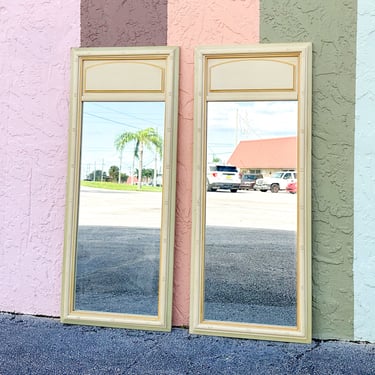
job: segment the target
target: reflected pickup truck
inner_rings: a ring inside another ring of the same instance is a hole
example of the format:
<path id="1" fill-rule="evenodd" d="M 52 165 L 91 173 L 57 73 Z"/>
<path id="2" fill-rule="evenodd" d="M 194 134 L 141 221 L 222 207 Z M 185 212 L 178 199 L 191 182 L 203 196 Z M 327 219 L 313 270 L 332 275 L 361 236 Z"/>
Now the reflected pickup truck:
<path id="1" fill-rule="evenodd" d="M 213 164 L 209 164 L 207 168 L 207 191 L 216 191 L 219 189 L 227 189 L 234 193 L 240 188 L 241 180 L 238 169 L 234 166 L 226 165 Z"/>
<path id="2" fill-rule="evenodd" d="M 266 177 L 262 179 L 257 179 L 257 180 L 254 186 L 254 190 L 258 190 L 264 192 L 269 190 L 273 193 L 276 193 L 281 190 L 285 190 L 288 184 L 297 181 L 297 172 L 293 170 L 287 170 L 285 171 L 280 171 L 273 173 L 270 177 Z"/>

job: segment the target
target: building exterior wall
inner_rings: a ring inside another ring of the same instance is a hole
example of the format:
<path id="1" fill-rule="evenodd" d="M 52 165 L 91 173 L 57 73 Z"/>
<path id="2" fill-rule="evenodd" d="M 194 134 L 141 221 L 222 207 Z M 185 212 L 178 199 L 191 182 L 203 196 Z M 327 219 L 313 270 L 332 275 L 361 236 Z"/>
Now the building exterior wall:
<path id="1" fill-rule="evenodd" d="M 60 300 L 69 116 L 70 47 L 79 47 L 176 45 L 181 47 L 179 111 L 173 325 L 188 325 L 189 301 L 192 173 L 194 48 L 199 45 L 313 41 L 313 174 L 313 336 L 317 338 L 375 340 L 375 304 L 374 205 L 369 187 L 374 179 L 374 154 L 371 142 L 374 137 L 374 111 L 375 73 L 373 65 L 374 26 L 375 10 L 371 0 L 359 0 L 357 16 L 357 0 L 331 1 L 315 0 L 274 2 L 262 0 L 229 1 L 171 0 L 133 0 L 122 2 L 95 0 L 36 0 L 32 2 L 22 1 L 0 6 L 0 15 L 3 31 L 0 37 L 0 68 L 3 89 L 0 94 L 0 147 L 2 151 L 2 184 L 0 198 L 0 311 L 59 316 Z"/>
<path id="2" fill-rule="evenodd" d="M 0 7 L 1 28 L 0 41 L 0 69 L 2 88 L 0 95 L 0 138 L 2 182 L 0 201 L 0 311 L 17 312 L 55 316 L 59 314 L 63 243 L 66 169 L 68 144 L 70 59 L 70 47 L 79 45 L 79 0 L 37 0 L 29 1 L 5 2 Z"/>
<path id="3" fill-rule="evenodd" d="M 311 41 L 313 45 L 313 96 L 312 103 L 313 111 L 312 134 L 312 228 L 313 242 L 312 246 L 313 258 L 313 336 L 321 338 L 340 338 L 347 339 L 353 337 L 354 300 L 353 287 L 353 178 L 353 172 L 355 89 L 356 17 L 356 0 L 341 1 L 307 0 L 303 2 L 282 0 L 277 2 L 261 1 L 260 34 L 261 42 L 296 42 Z"/>

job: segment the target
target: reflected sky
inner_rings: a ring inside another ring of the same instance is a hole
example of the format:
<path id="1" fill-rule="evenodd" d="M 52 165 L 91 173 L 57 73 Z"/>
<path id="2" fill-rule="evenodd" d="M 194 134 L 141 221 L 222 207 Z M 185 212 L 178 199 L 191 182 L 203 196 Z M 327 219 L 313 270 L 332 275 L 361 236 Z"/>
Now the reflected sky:
<path id="1" fill-rule="evenodd" d="M 217 156 L 225 163 L 230 157 L 239 141 L 291 136 L 296 136 L 297 128 L 297 117 L 298 101 L 259 101 L 257 102 L 208 102 L 208 143 L 207 147 L 208 161 Z M 122 132 L 134 132 L 147 127 L 153 127 L 162 135 L 164 131 L 164 118 L 165 102 L 85 102 L 83 106 L 82 169 L 82 178 L 95 169 L 102 169 L 107 172 L 110 166 L 120 164 L 120 154 L 114 146 L 114 141 Z M 123 151 L 121 170 L 130 175 L 133 151 L 130 145 Z M 154 155 L 145 149 L 144 168 L 154 168 Z"/>
<path id="2" fill-rule="evenodd" d="M 252 140 L 283 137 L 293 136 L 297 136 L 298 106 L 298 101 L 258 101 L 250 102 L 207 102 L 207 117 L 208 126 L 207 145 L 207 160 L 213 160 L 213 158 L 218 158 L 224 163 L 229 159 L 238 143 L 243 140 Z"/>
<path id="3" fill-rule="evenodd" d="M 119 166 L 120 162 L 120 152 L 116 150 L 114 143 L 115 139 L 121 134 L 125 132 L 135 132 L 145 128 L 151 127 L 157 130 L 160 135 L 163 136 L 164 130 L 164 120 L 165 102 L 83 102 L 82 159 L 81 178 L 85 178 L 87 174 L 96 169 L 108 172 L 111 165 Z M 121 171 L 130 175 L 133 158 L 134 148 L 129 144 L 123 151 L 121 163 Z M 145 149 L 144 156 L 143 168 L 154 168 L 155 162 L 155 154 Z"/>

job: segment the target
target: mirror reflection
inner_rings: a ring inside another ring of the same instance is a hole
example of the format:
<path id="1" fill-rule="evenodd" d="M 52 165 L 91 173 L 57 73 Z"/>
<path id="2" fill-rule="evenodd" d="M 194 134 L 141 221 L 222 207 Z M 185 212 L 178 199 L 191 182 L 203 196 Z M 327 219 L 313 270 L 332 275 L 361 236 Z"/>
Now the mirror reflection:
<path id="1" fill-rule="evenodd" d="M 205 252 L 204 291 L 204 319 L 272 325 L 297 326 L 296 300 L 296 249 L 297 227 L 297 147 L 298 101 L 245 101 L 243 102 L 207 102 L 207 152 Z"/>
<path id="2" fill-rule="evenodd" d="M 164 123 L 165 102 L 84 102 L 82 117 L 80 183 L 75 282 L 75 310 L 83 310 L 148 315 L 158 315 L 160 248 Z"/>

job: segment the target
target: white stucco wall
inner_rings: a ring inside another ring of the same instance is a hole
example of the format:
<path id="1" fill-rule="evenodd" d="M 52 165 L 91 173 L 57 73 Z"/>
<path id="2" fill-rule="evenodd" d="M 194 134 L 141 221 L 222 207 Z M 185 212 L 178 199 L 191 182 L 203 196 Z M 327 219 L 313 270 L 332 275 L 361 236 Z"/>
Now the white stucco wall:
<path id="1" fill-rule="evenodd" d="M 63 237 L 67 148 L 69 115 L 70 47 L 79 46 L 80 36 L 80 0 L 20 0 L 20 1 L 0 1 L 0 71 L 1 79 L 0 102 L 0 139 L 1 161 L 0 222 L 0 311 L 11 311 L 36 314 L 59 315 Z"/>
<path id="2" fill-rule="evenodd" d="M 354 211 L 354 260 L 353 264 L 354 284 L 354 330 L 355 340 L 375 341 L 375 214 L 375 200 L 374 196 L 375 176 L 375 51 L 375 2 L 371 0 L 358 0 L 357 57 L 356 114 L 355 139 Z"/>

